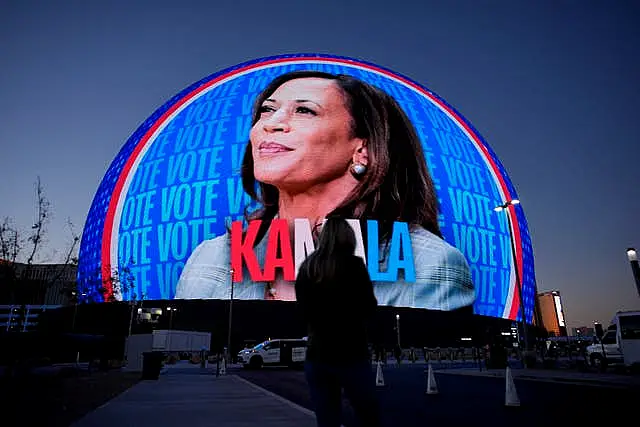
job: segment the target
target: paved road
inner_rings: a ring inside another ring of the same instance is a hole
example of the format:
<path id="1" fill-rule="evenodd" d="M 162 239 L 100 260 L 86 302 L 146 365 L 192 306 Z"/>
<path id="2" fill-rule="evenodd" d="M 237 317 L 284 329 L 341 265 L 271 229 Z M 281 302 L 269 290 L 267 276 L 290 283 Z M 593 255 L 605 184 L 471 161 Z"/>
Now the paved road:
<path id="1" fill-rule="evenodd" d="M 439 395 L 425 395 L 425 379 L 422 366 L 405 365 L 398 367 L 389 367 L 384 371 L 385 387 L 378 387 L 385 426 L 401 426 L 405 427 L 431 425 L 438 423 L 448 426 L 462 425 L 466 426 L 477 425 L 520 427 L 535 426 L 568 426 L 580 423 L 595 424 L 595 417 L 618 421 L 626 418 L 637 419 L 640 394 L 637 388 L 627 390 L 602 386 L 567 384 L 515 379 L 515 383 L 521 403 L 520 407 L 505 407 L 505 381 L 500 378 L 441 374 L 436 372 Z M 303 372 L 277 368 L 266 368 L 260 371 L 234 370 L 240 376 L 305 408 L 312 408 Z M 344 425 L 348 427 L 355 426 L 353 414 L 348 407 L 344 412 Z M 514 425 L 514 416 L 519 420 Z"/>

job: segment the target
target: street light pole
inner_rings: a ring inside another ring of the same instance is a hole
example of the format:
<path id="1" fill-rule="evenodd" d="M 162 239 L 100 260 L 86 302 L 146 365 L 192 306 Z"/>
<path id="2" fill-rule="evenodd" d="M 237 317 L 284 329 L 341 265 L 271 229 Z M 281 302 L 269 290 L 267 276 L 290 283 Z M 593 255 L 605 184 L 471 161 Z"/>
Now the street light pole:
<path id="1" fill-rule="evenodd" d="M 399 349 L 403 348 L 401 347 L 400 330 L 400 315 L 398 314 L 396 314 L 396 324 L 397 340 L 397 344 Z"/>
<path id="2" fill-rule="evenodd" d="M 75 333 L 75 327 L 77 312 L 77 308 L 78 304 L 77 297 L 76 300 L 74 302 L 74 308 L 72 320 L 72 325 L 71 332 L 72 334 Z"/>
<path id="3" fill-rule="evenodd" d="M 174 311 L 176 311 L 176 308 L 170 307 L 168 307 L 168 309 L 170 312 L 169 326 L 169 330 L 172 330 L 172 326 L 173 316 Z"/>
<path id="4" fill-rule="evenodd" d="M 78 297 L 77 291 L 72 291 L 72 296 L 74 300 L 74 308 L 72 320 L 72 324 L 71 333 L 75 333 L 75 328 L 77 313 L 78 301 Z M 86 296 L 86 293 L 81 293 L 80 295 L 82 296 Z"/>
<path id="5" fill-rule="evenodd" d="M 168 350 L 169 354 L 171 354 L 172 332 L 172 327 L 173 315 L 176 310 L 177 312 L 177 307 L 166 307 L 169 312 L 169 319 L 168 340 Z"/>
<path id="6" fill-rule="evenodd" d="M 128 362 L 127 354 L 128 354 L 129 343 L 132 332 L 132 326 L 134 317 L 134 313 L 135 301 L 131 300 L 133 301 L 130 301 L 130 318 L 127 337 L 125 341 L 125 346 L 124 350 L 123 361 L 127 361 Z"/>
<path id="7" fill-rule="evenodd" d="M 637 252 L 635 248 L 628 248 L 626 252 L 627 252 L 628 259 L 630 263 L 633 274 L 635 281 L 637 291 L 640 297 L 640 265 Z"/>
<path id="8" fill-rule="evenodd" d="M 230 299 L 229 310 L 228 329 L 226 359 L 226 363 L 230 363 L 231 347 L 232 310 L 233 309 L 234 287 L 234 275 L 235 271 L 232 267 L 230 270 L 231 282 L 231 288 Z"/>
<path id="9" fill-rule="evenodd" d="M 130 337 L 132 333 L 132 327 L 134 316 L 135 301 L 130 301 L 130 318 L 128 330 L 128 335 L 126 336 Z"/>
<path id="10" fill-rule="evenodd" d="M 512 252 L 516 282 L 516 286 L 520 301 L 520 307 L 523 329 L 523 336 L 525 343 L 525 358 L 523 358 L 523 364 L 526 368 L 526 357 L 529 350 L 529 344 L 524 303 L 523 294 L 522 283 L 520 278 L 514 239 L 514 229 L 508 210 L 509 206 L 513 206 L 520 203 L 518 199 L 512 199 L 499 206 L 495 207 L 494 211 L 499 212 L 505 210 L 507 218 L 510 236 L 510 244 Z"/>

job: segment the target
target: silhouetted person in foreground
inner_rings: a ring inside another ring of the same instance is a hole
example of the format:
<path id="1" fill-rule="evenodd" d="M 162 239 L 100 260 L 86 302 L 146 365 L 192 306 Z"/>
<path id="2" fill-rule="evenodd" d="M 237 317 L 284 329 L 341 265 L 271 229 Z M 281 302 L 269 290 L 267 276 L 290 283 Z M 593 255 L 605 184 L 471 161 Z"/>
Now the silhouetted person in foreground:
<path id="1" fill-rule="evenodd" d="M 380 425 L 378 407 L 375 391 L 375 380 L 368 354 L 367 324 L 375 312 L 377 302 L 366 266 L 361 258 L 354 255 L 356 244 L 354 232 L 344 219 L 329 218 L 321 230 L 317 249 L 301 264 L 295 286 L 297 302 L 308 328 L 308 344 L 305 366 L 305 373 L 315 407 L 318 427 L 339 427 L 341 423 L 341 393 L 343 389 L 362 426 L 375 427 Z"/>

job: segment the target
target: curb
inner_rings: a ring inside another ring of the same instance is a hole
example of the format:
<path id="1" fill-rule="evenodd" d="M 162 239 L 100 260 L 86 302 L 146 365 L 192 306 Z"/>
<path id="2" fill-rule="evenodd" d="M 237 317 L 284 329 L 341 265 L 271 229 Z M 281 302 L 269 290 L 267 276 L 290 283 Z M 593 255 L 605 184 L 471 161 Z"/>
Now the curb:
<path id="1" fill-rule="evenodd" d="M 573 378 L 558 378 L 548 377 L 546 378 L 529 375 L 519 375 L 514 378 L 516 380 L 518 379 L 531 380 L 567 383 L 576 383 L 580 384 L 604 387 L 625 388 L 631 389 L 636 388 L 640 388 L 640 385 L 633 384 L 629 384 L 614 382 L 607 381 L 595 379 Z"/>
<path id="2" fill-rule="evenodd" d="M 594 379 L 555 377 L 545 377 L 523 374 L 525 375 L 516 375 L 513 377 L 514 381 L 520 380 L 546 382 L 593 386 L 614 388 L 633 389 L 640 389 L 640 384 L 631 384 Z M 504 374 L 500 373 L 474 374 L 468 374 L 460 372 L 444 371 L 435 371 L 436 374 L 481 377 L 490 378 L 504 378 Z"/>

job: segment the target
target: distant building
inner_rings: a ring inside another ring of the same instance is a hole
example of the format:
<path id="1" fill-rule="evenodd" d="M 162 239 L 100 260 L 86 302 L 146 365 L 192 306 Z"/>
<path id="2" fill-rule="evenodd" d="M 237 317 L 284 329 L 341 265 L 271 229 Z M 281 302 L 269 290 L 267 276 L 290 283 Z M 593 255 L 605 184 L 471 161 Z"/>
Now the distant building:
<path id="1" fill-rule="evenodd" d="M 26 305 L 24 308 L 24 314 L 21 316 L 20 312 L 23 307 L 16 305 L 0 305 L 0 332 L 4 331 L 23 332 L 34 330 L 37 325 L 39 315 L 45 311 L 55 309 L 61 307 L 58 305 Z"/>
<path id="2" fill-rule="evenodd" d="M 537 298 L 542 325 L 551 336 L 567 336 L 567 330 L 560 293 L 559 291 L 555 290 L 554 291 L 542 292 L 537 295 Z"/>
<path id="3" fill-rule="evenodd" d="M 580 326 L 582 327 L 572 328 L 572 335 L 578 337 L 578 336 L 585 337 L 592 337 L 595 335 L 595 331 L 593 327 Z"/>
<path id="4" fill-rule="evenodd" d="M 66 264 L 33 264 L 29 266 L 23 263 L 11 263 L 0 259 L 0 331 L 18 331 L 22 332 L 32 330 L 36 327 L 38 318 L 41 313 L 47 310 L 70 304 L 71 291 L 75 289 L 77 270 L 76 265 Z"/>
<path id="5" fill-rule="evenodd" d="M 77 266 L 69 264 L 32 264 L 30 268 L 25 263 L 16 263 L 7 268 L 9 264 L 5 261 L 0 260 L 0 264 L 5 268 L 0 268 L 0 304 L 24 304 L 40 306 L 45 305 L 69 305 L 69 291 L 75 288 L 77 277 Z M 15 284 L 16 277 L 19 283 Z M 15 274 L 15 278 L 9 277 Z M 13 290 L 11 283 L 14 283 Z"/>

